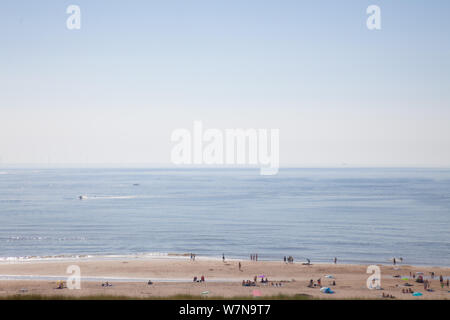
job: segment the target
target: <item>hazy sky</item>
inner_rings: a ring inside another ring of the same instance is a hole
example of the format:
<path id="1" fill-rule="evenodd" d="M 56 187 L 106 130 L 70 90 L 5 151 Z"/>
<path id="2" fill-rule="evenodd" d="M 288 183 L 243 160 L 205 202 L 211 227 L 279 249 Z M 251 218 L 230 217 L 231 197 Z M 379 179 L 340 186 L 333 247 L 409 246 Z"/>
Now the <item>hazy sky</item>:
<path id="1" fill-rule="evenodd" d="M 170 163 L 171 133 L 176 128 L 192 129 L 193 120 L 201 120 L 206 128 L 280 128 L 280 163 L 287 166 L 450 166 L 450 1 L 400 0 L 328 0 L 164 0 L 152 1 L 46 0 L 34 1 L 2 0 L 0 4 L 0 164 L 15 163 L 92 163 L 164 165 Z M 382 30 L 371 31 L 366 28 L 367 7 L 373 4 L 381 7 Z M 71 3 L 81 7 L 81 30 L 68 30 L 66 9 Z"/>

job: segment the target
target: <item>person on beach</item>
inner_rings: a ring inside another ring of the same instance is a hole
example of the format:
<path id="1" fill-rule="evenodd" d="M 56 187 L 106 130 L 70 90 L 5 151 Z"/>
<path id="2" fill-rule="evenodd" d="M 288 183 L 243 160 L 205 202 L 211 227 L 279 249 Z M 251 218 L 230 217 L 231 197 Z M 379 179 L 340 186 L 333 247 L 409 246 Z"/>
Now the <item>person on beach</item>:
<path id="1" fill-rule="evenodd" d="M 225 262 L 225 259 L 224 252 L 222 258 L 223 262 Z"/>
<path id="2" fill-rule="evenodd" d="M 334 264 L 337 264 L 337 257 L 335 257 L 334 260 Z"/>
<path id="3" fill-rule="evenodd" d="M 256 254 L 255 257 L 255 261 L 258 261 L 258 254 Z"/>
<path id="4" fill-rule="evenodd" d="M 241 262 L 239 262 L 238 265 L 239 271 L 241 271 Z"/>
<path id="5" fill-rule="evenodd" d="M 393 264 L 395 267 L 396 263 L 396 258 L 394 256 L 393 260 Z"/>
<path id="6" fill-rule="evenodd" d="M 205 278 L 203 274 L 201 277 L 201 282 L 205 282 Z"/>

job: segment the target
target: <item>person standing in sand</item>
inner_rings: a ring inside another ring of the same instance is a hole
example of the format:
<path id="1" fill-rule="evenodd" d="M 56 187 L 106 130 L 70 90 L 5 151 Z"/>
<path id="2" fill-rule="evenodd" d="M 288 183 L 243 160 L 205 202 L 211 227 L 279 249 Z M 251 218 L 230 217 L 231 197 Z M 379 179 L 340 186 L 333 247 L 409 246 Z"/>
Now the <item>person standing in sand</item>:
<path id="1" fill-rule="evenodd" d="M 337 257 L 335 257 L 334 260 L 334 264 L 337 264 Z"/>
<path id="2" fill-rule="evenodd" d="M 238 265 L 239 271 L 241 271 L 241 262 L 239 262 Z"/>
<path id="3" fill-rule="evenodd" d="M 224 252 L 222 258 L 223 262 L 225 262 L 225 257 Z"/>

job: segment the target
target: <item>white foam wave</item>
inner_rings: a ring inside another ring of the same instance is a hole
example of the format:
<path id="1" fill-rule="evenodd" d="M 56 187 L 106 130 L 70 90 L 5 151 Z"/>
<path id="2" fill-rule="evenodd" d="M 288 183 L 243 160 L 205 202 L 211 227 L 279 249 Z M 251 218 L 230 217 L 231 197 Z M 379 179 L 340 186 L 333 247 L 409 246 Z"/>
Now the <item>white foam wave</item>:
<path id="1" fill-rule="evenodd" d="M 134 199 L 138 197 L 138 196 L 133 195 L 127 196 L 91 196 L 81 195 L 83 196 L 79 196 L 81 200 L 96 200 L 115 199 Z"/>

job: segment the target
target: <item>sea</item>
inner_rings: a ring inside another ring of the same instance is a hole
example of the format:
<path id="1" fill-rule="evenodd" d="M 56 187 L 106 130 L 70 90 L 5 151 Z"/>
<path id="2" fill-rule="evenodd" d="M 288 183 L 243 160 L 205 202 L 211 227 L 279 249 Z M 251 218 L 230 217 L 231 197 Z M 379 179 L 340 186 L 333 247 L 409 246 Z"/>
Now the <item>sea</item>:
<path id="1" fill-rule="evenodd" d="M 404 264 L 419 265 L 450 266 L 450 169 L 382 168 L 330 168 L 306 169 L 282 168 L 276 176 L 261 176 L 256 168 L 212 168 L 208 169 L 162 168 L 70 168 L 66 169 L 0 168 L 0 261 L 46 259 L 171 257 L 193 252 L 199 257 L 212 258 L 249 259 L 250 254 L 258 254 L 258 260 L 283 260 L 283 256 L 292 256 L 297 263 L 310 259 L 312 263 L 331 263 L 336 256 L 339 263 L 368 264 L 390 264 L 393 257 L 402 258 Z"/>

